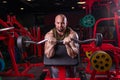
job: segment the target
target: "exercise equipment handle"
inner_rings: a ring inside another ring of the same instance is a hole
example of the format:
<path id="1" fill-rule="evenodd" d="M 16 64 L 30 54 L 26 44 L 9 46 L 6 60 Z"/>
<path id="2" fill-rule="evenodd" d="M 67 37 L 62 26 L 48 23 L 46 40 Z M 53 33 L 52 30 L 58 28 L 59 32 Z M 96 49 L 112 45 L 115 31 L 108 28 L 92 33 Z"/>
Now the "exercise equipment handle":
<path id="1" fill-rule="evenodd" d="M 9 28 L 4 28 L 0 29 L 0 33 L 1 31 L 5 31 L 10 30 L 15 28 L 13 27 L 7 27 Z"/>

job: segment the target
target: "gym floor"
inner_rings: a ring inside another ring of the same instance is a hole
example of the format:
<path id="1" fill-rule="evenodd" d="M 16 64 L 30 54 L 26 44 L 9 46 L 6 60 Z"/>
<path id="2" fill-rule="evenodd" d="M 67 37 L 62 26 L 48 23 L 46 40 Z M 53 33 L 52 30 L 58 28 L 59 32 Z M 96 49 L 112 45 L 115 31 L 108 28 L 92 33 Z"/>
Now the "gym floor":
<path id="1" fill-rule="evenodd" d="M 41 76 L 43 69 L 44 68 L 46 67 L 41 66 L 43 67 L 38 66 L 40 67 L 35 67 L 31 68 L 28 72 L 28 75 L 30 73 L 31 75 L 31 73 L 35 75 L 35 78 L 23 77 L 8 77 L 4 76 L 3 75 L 2 80 L 43 80 L 41 77 Z M 83 80 L 85 80 L 84 78 Z M 44 76 L 44 75 L 43 74 L 43 76 Z M 88 75 L 88 77 L 89 77 L 89 76 Z"/>
<path id="2" fill-rule="evenodd" d="M 27 73 L 28 74 L 34 74 L 35 78 L 25 77 L 20 77 L 22 76 L 18 77 L 19 76 L 15 77 L 3 76 L 2 75 L 2 80 L 43 80 L 42 77 L 44 77 L 43 69 L 47 68 L 49 67 L 46 67 L 43 65 L 39 66 L 35 66 L 31 68 L 30 69 Z M 38 63 L 38 60 L 40 64 L 41 62 L 42 64 L 43 60 L 42 58 L 38 58 L 32 57 L 31 60 L 28 60 L 34 65 L 36 63 Z M 19 71 L 22 71 L 23 70 L 23 66 L 22 68 L 20 67 L 19 66 Z M 42 74 L 42 75 L 41 76 L 41 74 Z"/>
<path id="3" fill-rule="evenodd" d="M 40 67 L 35 67 L 31 68 L 28 72 L 28 74 L 31 73 L 35 75 L 35 78 L 23 77 L 4 77 L 6 76 L 2 77 L 2 80 L 41 80 L 40 77 L 43 67 L 38 66 Z"/>
<path id="4" fill-rule="evenodd" d="M 19 76 L 15 77 L 11 77 L 7 76 L 6 78 L 6 76 L 2 76 L 2 80 L 43 80 L 39 78 L 41 77 L 40 76 L 44 67 L 45 66 L 35 66 L 31 67 L 28 71 L 27 74 L 34 74 L 35 78 L 25 77 L 20 77 L 22 76 L 18 77 Z M 38 63 L 38 60 L 41 65 L 42 61 L 42 58 L 35 57 L 37 58 L 33 57 L 32 56 L 31 60 L 28 60 L 32 63 L 31 64 L 35 65 L 33 64 Z M 24 68 L 25 67 L 19 67 L 19 71 L 22 71 Z"/>
<path id="5" fill-rule="evenodd" d="M 43 69 L 48 68 L 43 66 L 36 66 L 36 67 L 33 67 L 29 70 L 28 73 L 32 74 L 31 73 L 35 75 L 35 78 L 29 78 L 29 77 L 6 77 L 6 76 L 2 76 L 2 80 L 44 80 L 41 78 L 41 74 L 42 74 Z M 90 74 L 85 74 L 83 72 L 86 72 L 84 71 L 82 72 L 82 70 L 80 74 L 82 75 L 80 77 L 81 77 L 81 80 L 89 80 L 90 79 Z M 115 68 L 115 65 L 112 65 L 111 69 L 110 70 L 113 70 Z M 84 67 L 85 68 L 86 67 L 86 63 L 84 63 L 82 64 L 82 67 Z M 98 77 L 100 76 L 100 77 L 103 77 L 107 75 L 96 75 Z M 86 76 L 86 78 L 84 78 Z M 45 76 L 43 75 L 43 76 Z M 87 78 L 87 79 L 86 78 Z"/>

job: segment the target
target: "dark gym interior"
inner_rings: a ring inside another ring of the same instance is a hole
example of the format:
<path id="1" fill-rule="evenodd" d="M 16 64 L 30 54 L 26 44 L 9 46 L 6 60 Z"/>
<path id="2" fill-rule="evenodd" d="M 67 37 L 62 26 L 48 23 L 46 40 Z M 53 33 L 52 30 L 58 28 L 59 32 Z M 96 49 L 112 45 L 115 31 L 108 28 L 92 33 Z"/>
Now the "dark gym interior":
<path id="1" fill-rule="evenodd" d="M 103 79 L 104 80 L 120 80 L 120 0 L 0 0 L 0 80 L 99 80 Z M 67 18 L 69 27 L 76 31 L 79 36 L 80 49 L 79 59 L 77 67 L 78 71 L 75 75 L 77 76 L 73 78 L 67 78 L 63 76 L 61 75 L 63 75 L 65 71 L 61 71 L 59 75 L 60 75 L 60 77 L 56 79 L 51 78 L 50 75 L 49 66 L 44 65 L 44 42 L 38 45 L 29 43 L 24 43 L 24 41 L 29 41 L 38 42 L 44 40 L 45 34 L 49 31 L 55 26 L 54 23 L 54 19 L 57 14 L 65 14 Z M 92 41 L 84 44 L 85 40 L 90 40 Z M 96 33 L 101 33 L 102 35 L 101 37 L 99 34 Z M 19 40 L 19 45 L 18 42 L 18 38 Z"/>

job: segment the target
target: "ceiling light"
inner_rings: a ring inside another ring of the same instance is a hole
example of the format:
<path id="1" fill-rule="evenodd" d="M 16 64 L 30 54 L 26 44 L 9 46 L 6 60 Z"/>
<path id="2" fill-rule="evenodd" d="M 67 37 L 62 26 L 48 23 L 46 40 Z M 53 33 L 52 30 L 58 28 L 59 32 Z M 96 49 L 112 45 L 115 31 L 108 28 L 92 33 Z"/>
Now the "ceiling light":
<path id="1" fill-rule="evenodd" d="M 75 9 L 75 7 L 71 7 L 71 9 Z"/>
<path id="2" fill-rule="evenodd" d="M 81 7 L 84 9 L 86 9 L 86 7 Z"/>
<path id="3" fill-rule="evenodd" d="M 87 2 L 82 1 L 84 2 L 77 2 L 77 4 L 85 4 Z"/>
<path id="4" fill-rule="evenodd" d="M 30 2 L 33 0 L 26 0 Z"/>
<path id="5" fill-rule="evenodd" d="M 24 10 L 23 6 L 22 8 L 21 6 L 20 10 Z"/>
<path id="6" fill-rule="evenodd" d="M 3 0 L 2 3 L 7 3 L 7 1 Z"/>
<path id="7" fill-rule="evenodd" d="M 57 5 L 62 5 L 59 3 L 54 3 Z"/>

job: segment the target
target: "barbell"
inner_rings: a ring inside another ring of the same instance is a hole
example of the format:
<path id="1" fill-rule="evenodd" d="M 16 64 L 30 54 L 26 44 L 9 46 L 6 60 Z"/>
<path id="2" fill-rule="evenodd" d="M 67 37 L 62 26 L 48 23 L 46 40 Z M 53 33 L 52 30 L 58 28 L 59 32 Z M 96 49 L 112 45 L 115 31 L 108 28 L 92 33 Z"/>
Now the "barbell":
<path id="1" fill-rule="evenodd" d="M 27 47 L 31 44 L 35 44 L 38 45 L 47 41 L 49 39 L 45 39 L 38 42 L 32 41 L 31 41 L 29 37 L 25 36 L 19 36 L 17 39 L 17 46 L 23 53 L 25 51 L 26 47 Z M 84 40 L 83 41 L 72 38 L 70 39 L 77 43 L 81 44 L 90 42 L 95 41 L 96 42 L 96 46 L 101 46 L 103 37 L 101 33 L 97 33 L 96 36 L 96 38 Z M 64 41 L 61 40 L 56 42 L 61 43 Z"/>

